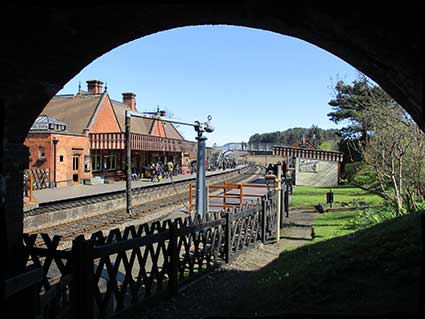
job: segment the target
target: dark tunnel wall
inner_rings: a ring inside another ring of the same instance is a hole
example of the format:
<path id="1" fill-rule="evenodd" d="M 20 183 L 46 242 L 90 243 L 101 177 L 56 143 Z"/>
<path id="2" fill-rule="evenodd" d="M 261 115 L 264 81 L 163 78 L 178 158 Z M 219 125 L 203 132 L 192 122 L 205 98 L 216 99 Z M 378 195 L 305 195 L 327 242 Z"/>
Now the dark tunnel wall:
<path id="1" fill-rule="evenodd" d="M 318 46 L 343 59 L 370 77 L 380 85 L 407 110 L 424 130 L 424 124 L 422 99 L 423 85 L 422 28 L 419 23 L 423 5 L 419 2 L 393 5 L 389 4 L 385 9 L 362 6 L 360 2 L 348 10 L 329 4 L 325 6 L 317 1 L 300 1 L 288 3 L 281 1 L 238 1 L 234 2 L 216 1 L 197 2 L 187 1 L 158 1 L 140 5 L 129 4 L 109 5 L 60 6 L 47 8 L 38 6 L 11 6 L 4 8 L 1 23 L 4 35 L 0 55 L 1 74 L 0 79 L 0 100 L 6 116 L 3 125 L 5 142 L 22 143 L 31 125 L 48 101 L 74 76 L 99 56 L 126 42 L 160 31 L 182 26 L 209 24 L 231 24 L 268 30 L 302 39 Z"/>

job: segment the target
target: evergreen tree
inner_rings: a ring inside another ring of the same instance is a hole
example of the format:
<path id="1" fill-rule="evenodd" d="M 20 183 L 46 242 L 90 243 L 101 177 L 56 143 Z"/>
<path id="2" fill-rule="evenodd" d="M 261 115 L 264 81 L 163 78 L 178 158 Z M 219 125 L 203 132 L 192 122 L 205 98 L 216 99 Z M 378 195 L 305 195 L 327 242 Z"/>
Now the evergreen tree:
<path id="1" fill-rule="evenodd" d="M 303 128 L 297 127 L 288 129 L 284 131 L 278 131 L 269 133 L 255 134 L 250 137 L 249 143 L 274 143 L 278 144 L 291 145 L 301 141 L 302 137 L 304 136 L 308 139 L 310 143 L 313 143 L 318 147 L 324 140 L 330 140 L 338 142 L 339 138 L 336 134 L 339 131 L 335 129 L 320 129 L 317 125 L 313 125 L 309 128 Z M 313 135 L 315 141 L 313 142 Z"/>
<path id="2" fill-rule="evenodd" d="M 318 126 L 313 124 L 309 130 L 306 137 L 311 144 L 316 147 L 319 147 L 321 143 L 322 137 L 322 131 Z"/>

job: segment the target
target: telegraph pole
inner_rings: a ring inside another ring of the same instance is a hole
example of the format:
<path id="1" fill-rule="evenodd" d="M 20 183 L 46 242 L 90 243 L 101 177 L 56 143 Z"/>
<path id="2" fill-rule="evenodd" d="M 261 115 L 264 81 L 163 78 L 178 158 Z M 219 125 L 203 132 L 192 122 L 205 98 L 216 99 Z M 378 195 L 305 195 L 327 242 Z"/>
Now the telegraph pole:
<path id="1" fill-rule="evenodd" d="M 132 212 L 132 190 L 131 173 L 132 175 L 131 168 L 131 112 L 126 109 L 125 118 L 125 136 L 126 166 L 126 212 L 130 215 Z"/>
<path id="2" fill-rule="evenodd" d="M 57 156 L 57 143 L 60 141 L 55 137 L 54 136 L 52 141 L 53 143 L 53 159 L 54 157 L 53 164 L 53 176 L 54 174 L 53 180 L 53 187 L 56 188 L 57 188 L 57 168 L 56 164 Z"/>

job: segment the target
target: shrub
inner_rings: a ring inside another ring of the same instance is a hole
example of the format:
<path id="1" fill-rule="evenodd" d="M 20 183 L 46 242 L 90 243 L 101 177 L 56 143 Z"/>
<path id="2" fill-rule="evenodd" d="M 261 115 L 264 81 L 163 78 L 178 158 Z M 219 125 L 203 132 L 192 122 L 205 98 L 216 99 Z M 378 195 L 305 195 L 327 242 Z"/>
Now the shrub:
<path id="1" fill-rule="evenodd" d="M 353 180 L 357 173 L 360 169 L 363 164 L 364 163 L 358 162 L 354 162 L 352 163 L 346 163 L 343 170 L 343 177 L 349 181 L 349 182 L 353 181 Z"/>
<path id="2" fill-rule="evenodd" d="M 353 178 L 352 182 L 355 184 L 368 187 L 376 183 L 377 180 L 375 172 L 369 167 L 365 165 L 362 165 L 356 173 L 356 174 Z"/>
<path id="3" fill-rule="evenodd" d="M 340 185 L 347 185 L 348 183 L 348 179 L 340 178 L 339 182 L 337 183 Z"/>
<path id="4" fill-rule="evenodd" d="M 417 211 L 425 211 L 425 201 L 423 200 L 417 200 L 415 204 L 416 204 L 417 208 Z"/>
<path id="5" fill-rule="evenodd" d="M 353 218 L 349 222 L 351 228 L 360 229 L 366 228 L 384 221 L 392 219 L 398 216 L 397 209 L 392 204 L 386 203 L 382 208 L 376 209 L 366 209 L 358 214 Z"/>

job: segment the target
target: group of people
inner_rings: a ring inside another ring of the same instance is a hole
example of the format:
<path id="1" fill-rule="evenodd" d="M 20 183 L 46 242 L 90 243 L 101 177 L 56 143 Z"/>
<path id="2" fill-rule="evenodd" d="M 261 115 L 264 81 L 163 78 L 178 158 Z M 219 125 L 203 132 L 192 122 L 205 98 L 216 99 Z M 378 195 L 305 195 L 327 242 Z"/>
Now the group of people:
<path id="1" fill-rule="evenodd" d="M 174 175 L 176 177 L 179 173 L 179 168 L 178 164 L 171 161 L 165 163 L 161 161 L 154 162 L 145 164 L 142 169 L 141 176 L 146 178 L 150 178 L 152 182 L 157 182 L 164 178 L 169 178 Z M 132 171 L 132 179 L 137 181 L 140 177 L 135 168 L 133 166 Z"/>
<path id="2" fill-rule="evenodd" d="M 222 160 L 215 163 L 211 163 L 211 164 L 208 168 L 208 170 L 214 171 L 217 170 L 223 170 L 236 168 L 236 167 L 238 164 L 236 160 L 234 159 L 233 159 L 226 158 Z"/>
<path id="3" fill-rule="evenodd" d="M 147 163 L 141 168 L 141 172 L 138 172 L 135 167 L 132 167 L 132 179 L 137 180 L 142 177 L 145 178 L 149 178 L 153 182 L 157 182 L 164 178 L 169 178 L 172 176 L 177 176 L 180 172 L 180 168 L 178 164 L 171 161 L 164 162 L 160 161 L 155 162 Z M 209 171 L 221 170 L 225 170 L 231 168 L 235 168 L 237 165 L 237 161 L 233 159 L 226 158 L 216 163 L 210 163 L 206 159 L 206 169 Z M 196 173 L 197 169 L 196 160 L 188 161 L 188 167 L 191 174 Z"/>

